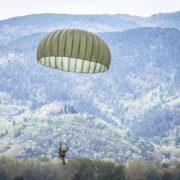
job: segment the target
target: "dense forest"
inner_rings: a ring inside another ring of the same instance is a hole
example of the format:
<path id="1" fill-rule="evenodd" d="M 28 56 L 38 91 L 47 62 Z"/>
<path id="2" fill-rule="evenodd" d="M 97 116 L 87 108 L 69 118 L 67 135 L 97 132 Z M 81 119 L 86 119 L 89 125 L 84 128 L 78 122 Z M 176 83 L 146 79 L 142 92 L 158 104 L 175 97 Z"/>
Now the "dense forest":
<path id="1" fill-rule="evenodd" d="M 126 164 L 116 164 L 112 162 L 108 161 L 97 160 L 86 158 L 79 158 L 69 159 L 67 165 L 62 165 L 58 159 L 51 160 L 46 157 L 25 158 L 21 161 L 16 160 L 11 157 L 0 156 L 0 180 L 36 180 L 34 179 L 42 180 L 101 180 L 180 180 L 180 163 L 172 164 L 174 165 L 169 165 L 164 163 L 162 164 L 155 162 L 151 161 L 147 162 L 137 161 L 131 161 Z"/>
<path id="2" fill-rule="evenodd" d="M 2 131 L 0 137 L 1 144 L 0 149 L 1 153 L 12 150 L 15 157 L 24 156 L 48 155 L 54 158 L 55 150 L 57 147 L 57 135 L 55 130 L 58 126 L 53 123 L 55 118 L 64 123 L 62 136 L 70 137 L 72 148 L 76 147 L 76 151 L 70 152 L 70 158 L 80 156 L 84 154 L 92 158 L 104 158 L 113 159 L 117 162 L 126 162 L 133 159 L 167 161 L 174 162 L 180 159 L 179 153 L 180 139 L 179 117 L 180 117 L 178 105 L 179 99 L 178 87 L 179 77 L 179 60 L 180 38 L 180 31 L 173 29 L 149 28 L 140 28 L 122 32 L 104 33 L 98 33 L 108 44 L 111 48 L 113 60 L 109 71 L 105 73 L 96 75 L 86 75 L 72 74 L 42 67 L 36 62 L 36 48 L 39 41 L 46 33 L 40 33 L 21 38 L 6 45 L 1 47 L 0 86 L 1 95 L 0 100 L 0 107 L 1 119 L 0 123 Z M 37 114 L 38 109 L 55 101 L 56 99 L 60 102 L 72 107 L 76 113 L 68 112 L 62 112 L 56 117 L 48 116 L 43 118 Z M 120 155 L 124 154 L 123 158 L 118 158 L 110 152 L 111 146 L 113 151 Z M 92 146 L 91 150 L 87 150 L 87 146 Z M 89 138 L 86 137 L 86 132 L 89 132 Z M 79 124 L 82 128 L 79 132 Z M 32 131 L 34 125 L 36 129 Z M 45 135 L 41 136 L 40 132 Z M 20 153 L 23 148 L 24 152 Z"/>
<path id="3" fill-rule="evenodd" d="M 45 156 L 53 159 L 57 157 L 58 142 L 60 138 L 64 141 L 70 141 L 71 147 L 67 155 L 70 164 L 76 162 L 73 158 L 90 157 L 88 158 L 109 160 L 115 163 L 125 163 L 135 160 L 148 161 L 154 160 L 160 163 L 155 165 L 158 177 L 162 177 L 166 169 L 174 178 L 175 163 L 180 162 L 180 85 L 180 52 L 179 12 L 155 15 L 145 19 L 123 15 L 111 15 L 83 16 L 44 14 L 13 18 L 0 22 L 1 37 L 0 42 L 0 138 L 0 155 L 12 156 L 22 161 L 11 160 L 20 164 L 25 162 L 27 157 Z M 96 26 L 96 34 L 106 41 L 111 51 L 112 57 L 111 67 L 107 72 L 98 74 L 80 74 L 64 72 L 41 66 L 36 59 L 36 50 L 39 41 L 46 33 L 54 28 L 73 27 L 95 31 Z M 62 106 L 59 112 L 54 114 L 49 110 L 44 116 L 42 108 L 49 107 L 54 103 L 58 103 Z M 161 164 L 165 163 L 171 167 L 162 168 Z M 114 163 L 114 173 L 119 166 Z M 76 161 L 80 163 L 85 159 L 80 159 Z M 97 163 L 93 160 L 86 160 L 92 163 Z M 157 27 L 140 27 L 142 26 L 159 26 Z M 125 169 L 129 166 L 122 165 Z M 95 172 L 94 179 L 98 176 Z M 54 161 L 46 160 L 54 164 Z M 124 177 L 127 177 L 126 170 Z M 99 167 L 98 174 L 101 168 Z"/>

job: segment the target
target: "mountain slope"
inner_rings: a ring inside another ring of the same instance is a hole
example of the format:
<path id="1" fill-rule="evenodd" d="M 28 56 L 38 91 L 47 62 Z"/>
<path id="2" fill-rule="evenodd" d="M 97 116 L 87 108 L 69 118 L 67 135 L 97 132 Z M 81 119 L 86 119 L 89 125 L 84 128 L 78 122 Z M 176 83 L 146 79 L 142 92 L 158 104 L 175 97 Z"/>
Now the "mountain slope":
<path id="1" fill-rule="evenodd" d="M 156 14 L 146 18 L 136 16 L 132 16 L 124 14 L 108 15 L 109 14 L 95 15 L 79 15 L 57 14 L 36 14 L 11 18 L 6 20 L 0 21 L 0 44 L 6 44 L 11 41 L 30 34 L 41 32 L 52 31 L 59 28 L 78 28 L 88 30 L 94 32 L 102 32 L 123 31 L 140 27 L 154 27 L 171 28 L 175 28 L 180 29 L 180 11 L 176 12 L 170 13 L 164 13 Z"/>
<path id="2" fill-rule="evenodd" d="M 32 115 L 41 106 L 52 102 L 56 99 L 72 104 L 76 112 L 82 113 L 70 116 L 66 115 L 57 116 L 66 124 L 64 132 L 68 137 L 72 134 L 78 135 L 74 140 L 73 148 L 81 152 L 77 152 L 72 156 L 85 153 L 88 156 L 95 157 L 116 158 L 113 154 L 108 152 L 115 152 L 119 155 L 116 161 L 120 161 L 124 162 L 130 159 L 156 159 L 161 161 L 164 157 L 166 159 L 179 158 L 178 154 L 180 131 L 179 96 L 179 85 L 180 78 L 179 73 L 180 65 L 179 61 L 180 57 L 180 32 L 175 29 L 149 28 L 140 28 L 121 32 L 116 32 L 98 33 L 107 43 L 110 48 L 112 55 L 112 64 L 108 72 L 97 74 L 80 74 L 64 72 L 42 66 L 36 61 L 36 49 L 39 41 L 46 33 L 38 33 L 18 39 L 0 47 L 0 91 L 11 97 L 9 101 L 23 108 Z M 28 155 L 36 155 L 45 154 L 53 157 L 56 148 L 54 139 L 51 147 L 47 143 L 42 151 L 43 143 L 48 142 L 48 134 L 51 141 L 55 135 L 52 131 L 53 126 L 49 126 L 54 117 L 39 118 L 35 114 L 31 117 L 24 115 L 13 107 L 11 111 L 18 111 L 14 114 L 8 115 L 9 123 L 9 127 L 12 127 L 12 118 L 17 118 L 17 126 L 15 126 L 17 138 L 15 136 L 16 143 L 22 145 Z M 93 136 L 96 142 L 95 147 L 97 150 L 87 152 L 87 146 L 94 143 L 85 138 L 85 133 L 89 128 L 93 134 L 98 133 L 96 138 Z M 88 124 L 89 118 L 84 116 L 85 113 L 93 115 L 93 124 Z M 97 129 L 102 127 L 106 128 L 103 135 L 104 139 L 99 138 L 101 134 Z M 40 136 L 40 127 L 44 127 L 43 136 L 37 142 L 36 138 Z M 12 136 L 12 131 L 6 135 L 6 131 L 2 133 L 3 138 L 7 138 Z M 40 122 L 37 126 L 37 131 L 31 134 L 35 122 Z M 83 122 L 84 129 L 78 133 L 78 125 Z M 29 139 L 31 144 L 24 147 L 23 143 L 27 142 L 26 135 Z M 68 129 L 75 120 L 74 129 L 69 132 Z M 6 100 L 0 100 L 3 102 L 2 106 L 6 108 Z M 27 150 L 29 146 L 33 146 L 35 150 L 31 149 Z M 24 123 L 24 117 L 28 119 L 30 120 Z M 69 123 L 64 121 L 70 117 Z M 127 153 L 123 160 L 122 155 Z M 48 152 L 46 153 L 46 148 L 50 148 Z M 77 147 L 85 147 L 83 150 Z M 76 139 L 83 134 L 79 140 Z M 4 120 L 1 120 L 3 127 Z M 6 144 L 5 149 L 10 145 Z M 104 152 L 102 147 L 105 146 Z M 21 113 L 23 117 L 19 116 Z"/>
<path id="3" fill-rule="evenodd" d="M 18 39 L 19 37 L 31 34 L 33 33 L 42 32 L 52 31 L 56 29 L 69 28 L 76 28 L 88 30 L 94 32 L 118 31 L 121 31 L 129 29 L 138 27 L 138 25 L 134 22 L 130 20 L 124 20 L 116 16 L 112 15 L 79 15 L 57 14 L 36 14 L 34 15 L 30 15 L 19 17 L 11 18 L 6 20 L 0 21 L 0 30 L 1 34 L 0 39 L 0 44 L 4 44 L 12 40 Z"/>
<path id="4" fill-rule="evenodd" d="M 158 103 L 163 104 L 170 98 L 175 96 L 178 97 L 179 67 L 179 58 L 180 40 L 180 32 L 173 29 L 147 28 L 142 28 L 123 32 L 105 33 L 99 34 L 107 43 L 111 49 L 112 57 L 112 62 L 110 70 L 105 73 L 95 75 L 91 75 L 71 73 L 70 74 L 63 72 L 43 67 L 37 63 L 35 55 L 36 53 L 37 44 L 44 34 L 36 34 L 13 42 L 1 48 L 1 58 L 3 63 L 1 67 L 1 82 L 0 91 L 7 91 L 16 98 L 21 97 L 21 99 L 35 99 L 37 95 L 33 94 L 39 89 L 39 93 L 46 94 L 47 98 L 46 100 L 51 101 L 57 98 L 64 100 L 83 100 L 84 106 L 78 105 L 81 110 L 85 108 L 87 104 L 91 104 L 92 108 L 85 109 L 91 113 L 96 112 L 99 108 L 102 114 L 102 108 L 109 109 L 111 115 L 121 119 L 127 119 L 126 117 L 116 114 L 116 110 L 118 106 L 126 110 L 125 100 L 130 109 L 125 113 L 129 115 L 129 114 L 133 108 L 133 102 L 143 101 L 142 102 L 145 107 L 139 106 L 142 113 L 146 108 L 145 104 L 146 104 L 151 102 L 152 106 L 158 104 Z M 107 117 L 107 112 L 103 112 L 104 116 Z M 102 107 L 101 100 L 106 107 Z M 67 93 L 65 89 L 69 87 Z M 3 83 L 9 81 L 12 83 Z M 91 92 L 87 93 L 90 88 Z M 61 89 L 57 89 L 57 87 L 61 87 Z M 38 102 L 34 103 L 38 106 Z M 5 59 L 9 56 L 8 60 Z"/>

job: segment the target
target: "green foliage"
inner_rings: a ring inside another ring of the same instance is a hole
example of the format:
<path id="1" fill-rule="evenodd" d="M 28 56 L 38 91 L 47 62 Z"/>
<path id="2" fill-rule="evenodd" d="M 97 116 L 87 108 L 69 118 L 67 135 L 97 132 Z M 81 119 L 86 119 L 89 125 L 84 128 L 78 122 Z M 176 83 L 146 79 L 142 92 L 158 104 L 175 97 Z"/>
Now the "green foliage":
<path id="1" fill-rule="evenodd" d="M 40 156 L 36 158 L 41 162 L 49 162 L 51 160 L 49 158 L 44 156 L 43 158 L 43 156 Z"/>
<path id="2" fill-rule="evenodd" d="M 7 180 L 7 177 L 4 170 L 0 168 L 0 179 L 3 180 Z"/>
<path id="3" fill-rule="evenodd" d="M 147 162 L 146 165 L 145 175 L 147 180 L 161 180 L 161 175 L 159 171 L 157 170 L 160 169 L 160 165 L 154 162 L 155 163 L 151 162 Z"/>
<path id="4" fill-rule="evenodd" d="M 141 120 L 135 121 L 133 123 L 132 127 L 132 131 L 138 136 L 149 138 L 149 137 L 160 136 L 165 136 L 167 133 L 170 128 L 171 130 L 173 116 L 169 107 L 164 108 L 163 109 L 161 105 L 157 105 L 152 108 L 147 110 L 144 114 Z M 168 142 L 165 143 L 168 144 Z"/>
<path id="5" fill-rule="evenodd" d="M 144 163 L 143 163 L 140 161 L 132 161 L 128 163 L 127 170 L 127 180 L 146 180 L 145 172 L 145 168 Z"/>
<path id="6" fill-rule="evenodd" d="M 162 180 L 173 180 L 173 174 L 172 176 L 171 172 L 166 171 L 163 173 Z"/>
<path id="7" fill-rule="evenodd" d="M 15 179 L 13 180 L 24 180 L 23 176 L 17 176 L 13 178 Z"/>
<path id="8" fill-rule="evenodd" d="M 174 179 L 175 180 L 180 180 L 180 163 L 177 163 L 175 166 L 175 167 L 172 171 Z"/>
<path id="9" fill-rule="evenodd" d="M 3 144 L 5 143 L 1 144 L 0 149 L 0 153 L 2 153 L 10 149 L 12 147 L 8 144 Z"/>
<path id="10" fill-rule="evenodd" d="M 140 157 L 145 158 L 152 154 L 154 150 L 149 142 L 148 143 L 143 140 L 138 138 L 131 134 L 130 136 L 126 136 L 126 130 L 120 129 L 112 125 L 110 125 L 102 119 L 86 114 L 60 114 L 52 116 L 37 116 L 39 115 L 34 113 L 30 113 L 27 112 L 16 116 L 7 123 L 6 119 L 2 119 L 0 122 L 0 126 L 6 126 L 8 133 L 2 138 L 0 142 L 13 142 L 5 145 L 5 143 L 0 144 L 0 150 L 8 155 L 14 156 L 18 158 L 37 156 L 46 156 L 54 158 L 58 157 L 57 150 L 58 152 L 59 138 L 64 142 L 70 141 L 70 148 L 67 154 L 68 158 L 83 156 L 94 158 L 109 159 L 113 159 L 117 162 L 125 162 L 131 159 L 134 152 L 133 156 L 134 160 Z M 13 125 L 13 120 L 16 121 L 16 126 Z M 143 151 L 138 150 L 143 148 Z"/>
<path id="11" fill-rule="evenodd" d="M 67 162 L 76 164 L 76 167 L 78 167 L 78 170 L 75 175 L 73 179 L 74 180 L 79 180 L 83 179 L 92 180 L 124 180 L 125 178 L 125 166 L 120 164 L 117 165 L 111 162 L 99 160 L 93 160 L 86 158 L 83 158 L 79 159 L 74 159 L 70 161 Z"/>
<path id="12" fill-rule="evenodd" d="M 15 176 L 19 176 L 21 169 L 19 162 L 11 157 L 0 156 L 0 172 L 4 172 L 2 173 L 0 173 L 1 175 L 5 176 L 4 178 L 6 179 L 7 177 L 7 180 L 9 179 L 13 179 Z"/>
<path id="13" fill-rule="evenodd" d="M 8 131 L 4 129 L 0 129 L 0 138 L 1 138 L 8 134 Z"/>
<path id="14" fill-rule="evenodd" d="M 171 153 L 164 153 L 163 145 L 179 147 L 179 141 L 177 137 L 174 145 L 169 136 L 174 135 L 180 125 L 179 122 L 179 114 L 177 106 L 174 102 L 179 102 L 179 91 L 177 86 L 179 77 L 180 39 L 180 33 L 177 29 L 145 28 L 141 28 L 120 32 L 99 33 L 98 35 L 106 41 L 112 52 L 112 62 L 110 70 L 106 73 L 93 75 L 72 74 L 56 71 L 50 68 L 41 67 L 36 61 L 36 49 L 39 41 L 45 33 L 32 34 L 40 30 L 41 25 L 46 25 L 45 21 L 39 23 L 39 19 L 35 19 L 34 25 L 38 26 L 37 30 L 30 29 L 25 26 L 20 26 L 23 32 L 24 27 L 28 32 L 29 36 L 24 37 L 25 33 L 19 33 L 20 29 L 16 27 L 18 34 L 2 35 L 5 39 L 9 39 L 9 44 L 0 47 L 0 57 L 1 61 L 0 72 L 0 143 L 5 142 L 12 141 L 12 146 L 4 145 L 0 145 L 0 151 L 7 154 L 20 158 L 44 155 L 50 157 L 57 157 L 58 136 L 55 130 L 56 126 L 53 123 L 53 117 L 48 117 L 44 118 L 34 114 L 39 107 L 57 99 L 62 102 L 73 102 L 73 107 L 79 114 L 73 117 L 59 115 L 57 118 L 64 124 L 61 137 L 72 141 L 71 146 L 73 150 L 68 152 L 68 158 L 86 156 L 84 157 L 97 158 L 112 159 L 118 162 L 125 162 L 138 159 L 147 160 L 155 159 L 161 162 L 164 158 L 171 159 Z M 25 16 L 20 24 L 32 22 L 32 18 Z M 51 23 L 54 15 L 40 15 L 38 18 L 46 17 Z M 64 20 L 73 17 L 64 15 L 60 17 L 55 16 L 58 19 Z M 95 118 L 84 117 L 84 111 L 88 114 L 92 114 Z M 17 23 L 12 19 L 6 23 L 10 23 L 13 27 Z M 115 22 L 120 19 L 116 17 L 105 16 L 108 19 L 115 18 Z M 130 132 L 131 136 L 126 136 L 128 129 Z M 22 35 L 21 39 L 13 40 Z M 104 16 L 99 16 L 99 22 Z M 23 21 L 27 18 L 31 21 Z M 178 161 L 178 155 L 174 158 Z M 77 16 L 82 20 L 84 17 Z M 118 29 L 122 26 L 118 25 Z M 44 28 L 48 31 L 48 27 Z"/>
<path id="15" fill-rule="evenodd" d="M 27 158 L 17 162 L 14 158 L 0 156 L 0 180 L 7 180 L 11 179 L 16 180 L 24 180 L 22 179 L 33 180 L 37 179 L 40 180 L 82 180 L 86 179 L 87 180 L 144 180 L 179 180 L 180 175 L 180 171 L 179 164 L 175 164 L 165 169 L 159 163 L 155 162 L 150 162 L 132 161 L 127 164 L 116 164 L 112 162 L 108 161 L 99 160 L 95 160 L 87 158 L 79 158 L 69 159 L 64 167 L 59 159 L 49 160 L 48 158 L 44 161 L 45 157 L 41 157 Z"/>

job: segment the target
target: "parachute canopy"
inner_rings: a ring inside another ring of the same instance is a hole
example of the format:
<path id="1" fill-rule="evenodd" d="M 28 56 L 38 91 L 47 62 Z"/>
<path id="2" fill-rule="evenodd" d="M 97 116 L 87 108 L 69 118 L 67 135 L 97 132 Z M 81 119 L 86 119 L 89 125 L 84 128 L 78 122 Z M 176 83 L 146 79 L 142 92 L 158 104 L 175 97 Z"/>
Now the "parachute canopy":
<path id="1" fill-rule="evenodd" d="M 59 29 L 61 30 L 54 31 L 46 35 L 40 42 L 37 49 L 37 59 L 39 63 L 45 66 L 65 71 L 85 73 L 94 73 L 107 71 L 109 69 L 111 60 L 111 54 L 109 49 L 106 43 L 100 38 L 96 35 L 90 32 L 84 30 L 74 29 Z"/>

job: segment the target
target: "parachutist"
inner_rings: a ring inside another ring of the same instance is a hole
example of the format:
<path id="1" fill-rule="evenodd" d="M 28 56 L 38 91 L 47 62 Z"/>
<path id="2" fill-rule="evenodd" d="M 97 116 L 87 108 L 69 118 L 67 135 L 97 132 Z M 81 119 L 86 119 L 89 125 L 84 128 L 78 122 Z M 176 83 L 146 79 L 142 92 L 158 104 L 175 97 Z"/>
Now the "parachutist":
<path id="1" fill-rule="evenodd" d="M 59 157 L 62 161 L 62 164 L 65 165 L 66 164 L 65 159 L 65 155 L 69 148 L 69 145 L 68 147 L 66 143 L 66 148 L 64 149 L 62 149 L 62 142 L 60 142 L 59 153 L 58 151 Z"/>
<path id="2" fill-rule="evenodd" d="M 48 67 L 53 68 L 64 71 L 82 73 L 99 73 L 107 71 L 110 67 L 111 61 L 111 54 L 110 50 L 105 41 L 93 33 L 89 32 L 85 30 L 75 29 L 60 29 L 49 33 L 39 42 L 37 50 L 37 61 L 42 65 Z M 69 148 L 70 147 L 66 147 L 66 149 L 62 149 L 61 144 L 60 145 L 58 154 L 60 159 L 61 159 L 63 164 L 65 164 L 65 155 Z M 70 92 L 68 95 L 71 96 Z"/>

